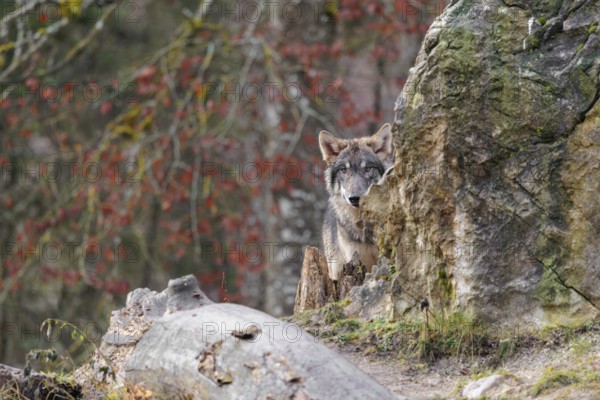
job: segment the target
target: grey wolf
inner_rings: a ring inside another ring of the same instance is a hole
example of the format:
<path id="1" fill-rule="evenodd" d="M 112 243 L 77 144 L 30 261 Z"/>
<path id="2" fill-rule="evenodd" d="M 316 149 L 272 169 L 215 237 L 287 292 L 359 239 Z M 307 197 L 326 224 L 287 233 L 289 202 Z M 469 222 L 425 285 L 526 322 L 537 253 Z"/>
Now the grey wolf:
<path id="1" fill-rule="evenodd" d="M 339 280 L 344 264 L 350 261 L 355 251 L 369 271 L 377 261 L 378 251 L 371 229 L 361 229 L 357 224 L 362 196 L 366 195 L 372 185 L 378 182 L 392 165 L 391 159 L 393 150 L 390 124 L 385 124 L 373 136 L 347 140 L 337 138 L 327 131 L 321 131 L 319 135 L 319 144 L 323 158 L 327 165 L 325 172 L 325 181 L 329 199 L 323 226 L 323 244 L 330 277 L 335 281 Z"/>

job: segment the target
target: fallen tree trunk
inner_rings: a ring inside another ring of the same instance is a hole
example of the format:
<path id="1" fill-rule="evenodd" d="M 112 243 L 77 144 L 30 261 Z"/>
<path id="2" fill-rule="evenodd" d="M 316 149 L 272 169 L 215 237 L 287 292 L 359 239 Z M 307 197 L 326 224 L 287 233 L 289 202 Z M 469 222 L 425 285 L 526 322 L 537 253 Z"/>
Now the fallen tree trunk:
<path id="1" fill-rule="evenodd" d="M 319 342 L 296 325 L 279 320 L 259 311 L 237 304 L 213 303 L 199 290 L 196 279 L 192 275 L 169 282 L 169 288 L 160 294 L 143 288 L 130 292 L 125 308 L 113 313 L 110 327 L 95 355 L 93 363 L 77 371 L 81 381 L 90 389 L 89 380 L 111 387 L 122 385 L 132 385 L 152 391 L 154 398 L 217 399 L 343 399 L 350 398 L 373 399 L 392 399 L 397 397 L 345 359 Z"/>

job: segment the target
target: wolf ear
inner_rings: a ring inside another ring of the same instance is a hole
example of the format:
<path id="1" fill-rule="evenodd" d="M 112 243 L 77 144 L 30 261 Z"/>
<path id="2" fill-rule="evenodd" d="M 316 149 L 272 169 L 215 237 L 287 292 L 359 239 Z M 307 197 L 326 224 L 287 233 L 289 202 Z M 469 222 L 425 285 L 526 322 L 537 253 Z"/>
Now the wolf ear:
<path id="1" fill-rule="evenodd" d="M 328 132 L 326 131 L 321 131 L 319 135 L 319 144 L 323 157 L 327 164 L 333 163 L 342 150 L 347 147 L 347 141 L 342 139 L 338 139 Z"/>
<path id="2" fill-rule="evenodd" d="M 387 160 L 392 152 L 392 143 L 391 126 L 388 122 L 380 128 L 378 132 L 369 138 L 368 144 L 379 158 L 383 161 Z"/>

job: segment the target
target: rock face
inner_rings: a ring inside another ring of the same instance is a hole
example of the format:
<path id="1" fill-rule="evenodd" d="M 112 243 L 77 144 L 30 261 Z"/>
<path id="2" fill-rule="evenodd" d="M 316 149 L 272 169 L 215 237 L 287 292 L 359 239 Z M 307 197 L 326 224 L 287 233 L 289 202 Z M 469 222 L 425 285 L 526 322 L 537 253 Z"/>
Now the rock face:
<path id="1" fill-rule="evenodd" d="M 366 274 L 363 284 L 352 287 L 348 294 L 349 304 L 343 309 L 346 315 L 366 321 L 372 320 L 378 318 L 394 318 L 395 300 L 400 294 L 400 288 L 398 280 L 391 277 L 390 265 L 390 261 L 382 257 L 374 268 L 372 272 Z"/>
<path id="2" fill-rule="evenodd" d="M 108 381 L 108 385 L 133 384 L 152 391 L 153 398 L 164 399 L 314 399 L 318 398 L 337 399 L 355 398 L 368 399 L 392 399 L 396 397 L 341 356 L 319 343 L 317 339 L 293 324 L 276 319 L 264 313 L 241 305 L 212 303 L 198 288 L 196 279 L 192 276 L 169 281 L 169 288 L 160 294 L 146 289 L 137 289 L 129 294 L 126 307 L 113 313 L 110 327 L 94 360 L 93 367 L 84 367 L 80 374 L 83 382 L 89 382 L 91 375 L 97 382 Z"/>
<path id="3" fill-rule="evenodd" d="M 395 260 L 404 308 L 396 311 L 401 315 L 418 312 L 418 302 L 427 297 L 433 313 L 441 314 L 459 310 L 498 324 L 532 323 L 544 325 L 577 324 L 599 315 L 600 301 L 600 77 L 600 3 L 590 0 L 539 2 L 516 0 L 460 0 L 452 2 L 432 25 L 395 108 L 395 137 L 396 157 L 395 176 L 389 178 L 386 186 L 373 189 L 365 214 L 381 224 L 381 251 Z"/>

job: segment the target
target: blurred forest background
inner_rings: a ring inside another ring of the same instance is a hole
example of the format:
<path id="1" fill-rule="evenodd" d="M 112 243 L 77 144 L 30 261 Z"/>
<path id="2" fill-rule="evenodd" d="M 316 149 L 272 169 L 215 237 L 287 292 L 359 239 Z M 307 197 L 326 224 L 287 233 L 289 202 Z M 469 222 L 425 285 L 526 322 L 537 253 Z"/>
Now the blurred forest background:
<path id="1" fill-rule="evenodd" d="M 169 279 L 192 273 L 212 300 L 239 302 L 280 316 L 291 312 L 305 245 L 319 243 L 325 196 L 317 134 L 322 128 L 346 137 L 373 134 L 379 125 L 392 119 L 392 109 L 430 23 L 443 10 L 443 1 L 366 0 L 310 1 L 275 0 L 255 1 L 125 0 L 0 0 L 0 363 L 22 366 L 28 349 L 48 347 L 39 329 L 45 318 L 58 318 L 78 324 L 91 339 L 99 339 L 112 310 L 123 305 L 127 291 L 140 286 L 162 291 Z M 60 349 L 70 346 L 68 334 L 49 343 Z"/>

